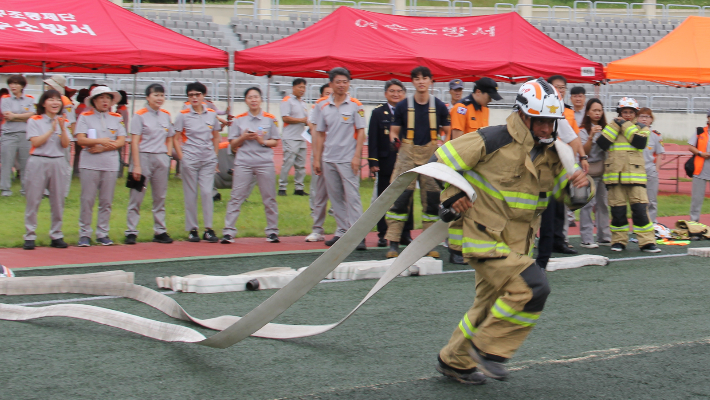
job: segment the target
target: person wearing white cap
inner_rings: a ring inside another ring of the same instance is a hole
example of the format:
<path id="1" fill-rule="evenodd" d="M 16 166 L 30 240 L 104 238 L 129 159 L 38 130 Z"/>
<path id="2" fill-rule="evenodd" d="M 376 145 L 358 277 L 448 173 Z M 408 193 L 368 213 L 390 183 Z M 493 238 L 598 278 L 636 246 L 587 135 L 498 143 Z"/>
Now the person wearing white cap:
<path id="1" fill-rule="evenodd" d="M 51 89 L 55 90 L 61 94 L 61 98 L 63 105 L 63 115 L 69 125 L 67 126 L 70 138 L 72 142 L 77 141 L 73 135 L 76 123 L 76 116 L 74 110 L 75 108 L 73 103 L 67 95 L 71 92 L 72 97 L 76 91 L 66 87 L 66 78 L 62 75 L 54 75 L 44 81 L 46 90 Z M 69 191 L 71 184 L 72 167 L 71 164 L 71 147 L 64 148 L 64 157 L 68 164 L 66 173 L 67 175 L 64 197 L 68 196 Z"/>
<path id="2" fill-rule="evenodd" d="M 109 111 L 120 99 L 120 95 L 106 86 L 96 86 L 85 100 L 86 106 L 93 107 L 90 111 L 82 113 L 76 128 L 77 143 L 83 147 L 79 166 L 80 170 L 81 191 L 80 232 L 79 247 L 88 247 L 91 243 L 93 206 L 98 192 L 99 200 L 99 208 L 97 222 L 96 240 L 103 245 L 109 245 L 113 244 L 108 235 L 111 209 L 117 177 L 118 165 L 118 154 L 116 150 L 122 147 L 125 142 L 126 130 L 121 115 Z"/>

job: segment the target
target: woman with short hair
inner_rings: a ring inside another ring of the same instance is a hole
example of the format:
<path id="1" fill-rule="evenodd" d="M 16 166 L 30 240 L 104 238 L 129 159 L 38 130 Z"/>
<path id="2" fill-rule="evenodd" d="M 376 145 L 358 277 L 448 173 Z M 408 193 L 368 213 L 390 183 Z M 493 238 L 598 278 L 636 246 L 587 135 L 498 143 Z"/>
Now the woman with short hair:
<path id="1" fill-rule="evenodd" d="M 47 90 L 40 98 L 36 108 L 36 115 L 28 119 L 26 139 L 31 143 L 32 149 L 30 158 L 27 163 L 26 174 L 27 175 L 25 225 L 26 230 L 23 248 L 27 250 L 33 250 L 35 246 L 37 222 L 37 215 L 45 190 L 49 190 L 49 198 L 51 210 L 51 226 L 49 235 L 51 240 L 51 246 L 57 248 L 65 248 L 69 246 L 64 242 L 62 228 L 65 197 L 63 192 L 66 178 L 66 162 L 63 155 L 70 142 L 70 136 L 68 132 L 68 122 L 63 113 L 64 106 L 61 93 L 55 90 Z"/>
<path id="2" fill-rule="evenodd" d="M 0 166 L 0 196 L 11 196 L 12 170 L 17 159 L 19 165 L 18 174 L 20 175 L 21 187 L 20 193 L 25 195 L 25 175 L 24 170 L 29 157 L 30 145 L 26 138 L 27 120 L 35 115 L 35 101 L 33 96 L 23 94 L 28 81 L 21 75 L 12 75 L 6 80 L 11 94 L 1 96 L 0 105 L 4 118 L 2 126 L 2 136 L 0 136 L 2 166 Z"/>
<path id="3" fill-rule="evenodd" d="M 646 146 L 643 151 L 647 179 L 646 186 L 649 201 L 648 212 L 652 223 L 657 223 L 658 205 L 657 199 L 659 188 L 659 175 L 658 171 L 660 158 L 659 155 L 665 153 L 661 133 L 651 127 L 655 119 L 652 110 L 646 107 L 644 107 L 639 110 L 638 122 L 648 126 L 650 132 Z"/>
<path id="4" fill-rule="evenodd" d="M 140 181 L 141 177 L 145 177 L 146 187 L 149 181 L 152 189 L 154 228 L 153 242 L 164 243 L 172 243 L 173 239 L 167 234 L 165 219 L 165 202 L 167 191 L 171 160 L 168 154 L 172 153 L 174 131 L 169 112 L 161 108 L 165 101 L 165 90 L 162 85 L 155 83 L 147 87 L 145 92 L 147 105 L 134 113 L 130 127 L 132 155 L 131 173 L 135 181 Z M 127 228 L 125 232 L 125 244 L 135 244 L 138 233 L 137 227 L 139 222 L 141 205 L 146 191 L 131 189 L 127 215 Z"/>
<path id="5" fill-rule="evenodd" d="M 175 134 L 173 138 L 177 158 L 181 163 L 181 172 L 185 206 L 185 229 L 189 232 L 188 241 L 193 242 L 199 242 L 200 238 L 198 230 L 197 209 L 198 187 L 200 192 L 202 206 L 204 229 L 202 239 L 210 243 L 218 243 L 219 239 L 213 229 L 213 208 L 212 189 L 214 185 L 214 176 L 218 164 L 217 155 L 221 138 L 219 134 L 220 126 L 216 112 L 204 105 L 207 88 L 202 83 L 194 82 L 186 85 L 186 93 L 190 103 L 189 107 L 182 110 L 178 115 L 174 124 Z"/>
<path id="6" fill-rule="evenodd" d="M 96 86 L 85 100 L 86 105 L 92 107 L 90 111 L 82 113 L 76 127 L 77 143 L 83 147 L 80 163 L 81 199 L 79 247 L 89 247 L 91 243 L 93 207 L 98 193 L 99 200 L 96 235 L 96 241 L 105 246 L 114 244 L 109 237 L 109 225 L 112 205 L 118 170 L 118 150 L 124 145 L 126 133 L 122 118 L 119 114 L 110 111 L 112 106 L 119 101 L 120 95 L 106 86 Z"/>

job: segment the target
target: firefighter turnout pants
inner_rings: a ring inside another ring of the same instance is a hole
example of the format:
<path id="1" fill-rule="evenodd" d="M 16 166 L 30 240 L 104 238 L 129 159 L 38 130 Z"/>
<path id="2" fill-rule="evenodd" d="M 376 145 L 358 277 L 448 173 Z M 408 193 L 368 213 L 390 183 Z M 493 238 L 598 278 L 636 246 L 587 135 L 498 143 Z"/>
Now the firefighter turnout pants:
<path id="1" fill-rule="evenodd" d="M 512 357 L 535 325 L 543 309 L 550 290 L 545 271 L 537 265 L 530 256 L 511 253 L 507 258 L 485 259 L 468 258 L 468 262 L 475 270 L 475 299 L 473 305 L 463 317 L 454 331 L 448 343 L 440 352 L 440 359 L 449 366 L 459 369 L 470 369 L 476 366 L 470 355 L 473 350 L 472 344 L 489 359 L 502 362 Z"/>
<path id="2" fill-rule="evenodd" d="M 439 219 L 438 214 L 438 209 L 440 193 L 440 188 L 433 178 L 420 174 L 417 180 L 413 181 L 397 199 L 386 214 L 387 232 L 385 239 L 395 242 L 399 242 L 406 222 L 413 204 L 413 196 L 417 181 L 419 182 L 422 211 L 422 222 L 424 231 Z M 399 175 L 411 169 L 428 163 L 430 159 L 438 147 L 434 140 L 423 147 L 409 143 L 403 143 L 400 147 L 391 180 L 395 180 Z"/>
<path id="3" fill-rule="evenodd" d="M 610 227 L 612 235 L 612 244 L 620 243 L 627 247 L 629 236 L 629 225 L 627 215 L 627 202 L 630 206 L 632 215 L 633 229 L 639 242 L 639 246 L 643 246 L 650 243 L 655 243 L 655 236 L 653 224 L 650 220 L 647 208 L 648 204 L 647 190 L 644 186 L 638 185 L 629 185 L 617 184 L 608 186 L 608 202 L 610 207 L 611 217 Z"/>

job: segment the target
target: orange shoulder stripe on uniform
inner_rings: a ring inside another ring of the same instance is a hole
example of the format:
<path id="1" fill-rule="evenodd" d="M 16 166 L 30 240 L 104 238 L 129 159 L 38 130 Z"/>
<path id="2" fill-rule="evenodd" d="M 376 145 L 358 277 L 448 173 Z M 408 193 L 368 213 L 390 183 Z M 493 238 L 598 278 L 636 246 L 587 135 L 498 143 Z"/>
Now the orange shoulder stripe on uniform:
<path id="1" fill-rule="evenodd" d="M 160 111 L 169 115 L 171 115 L 169 111 L 166 110 L 161 108 Z"/>
<path id="2" fill-rule="evenodd" d="M 285 96 L 282 100 L 282 101 L 286 101 L 290 99 L 290 96 L 289 95 Z"/>
<path id="3" fill-rule="evenodd" d="M 215 110 L 210 108 L 206 108 L 206 111 L 211 112 L 216 112 Z"/>
<path id="4" fill-rule="evenodd" d="M 331 104 L 327 101 L 325 101 L 321 106 L 320 104 L 322 110 L 324 108 L 329 104 Z"/>
<path id="5" fill-rule="evenodd" d="M 235 116 L 235 118 L 239 118 L 247 116 L 249 114 L 246 112 L 243 113 Z"/>
<path id="6" fill-rule="evenodd" d="M 30 98 L 34 99 L 34 96 L 28 94 L 24 95 L 29 98 Z"/>
<path id="7" fill-rule="evenodd" d="M 190 105 L 190 103 L 191 102 L 187 101 L 183 104 L 188 105 Z"/>
<path id="8" fill-rule="evenodd" d="M 93 115 L 94 113 L 93 109 L 88 111 L 82 112 L 81 114 L 82 116 L 86 116 Z"/>
<path id="9" fill-rule="evenodd" d="M 274 119 L 276 119 L 276 117 L 272 114 L 267 112 L 263 112 L 263 116 Z"/>
<path id="10" fill-rule="evenodd" d="M 2 98 L 7 98 L 12 97 L 8 94 L 4 94 L 6 95 L 2 95 Z"/>
<path id="11" fill-rule="evenodd" d="M 141 108 L 140 110 L 136 111 L 137 116 L 138 115 L 142 115 L 148 112 L 148 109 L 146 108 Z"/>
<path id="12" fill-rule="evenodd" d="M 32 116 L 31 119 L 36 120 L 41 120 L 43 118 L 42 115 L 34 115 L 36 116 Z"/>
<path id="13" fill-rule="evenodd" d="M 63 105 L 65 106 L 73 104 L 71 100 L 67 97 L 66 96 L 62 96 Z"/>
<path id="14" fill-rule="evenodd" d="M 329 96 L 326 96 L 322 97 L 317 100 L 316 99 L 316 103 L 318 103 L 322 101 L 327 99 L 328 97 Z"/>
<path id="15" fill-rule="evenodd" d="M 351 100 L 359 106 L 362 106 L 362 104 L 358 99 L 351 97 Z"/>
<path id="16" fill-rule="evenodd" d="M 186 114 L 190 112 L 190 111 L 189 107 L 188 109 L 184 109 L 180 111 L 182 114 Z"/>
<path id="17" fill-rule="evenodd" d="M 118 117 L 122 117 L 121 114 L 113 112 L 109 112 L 108 114 L 112 116 Z"/>

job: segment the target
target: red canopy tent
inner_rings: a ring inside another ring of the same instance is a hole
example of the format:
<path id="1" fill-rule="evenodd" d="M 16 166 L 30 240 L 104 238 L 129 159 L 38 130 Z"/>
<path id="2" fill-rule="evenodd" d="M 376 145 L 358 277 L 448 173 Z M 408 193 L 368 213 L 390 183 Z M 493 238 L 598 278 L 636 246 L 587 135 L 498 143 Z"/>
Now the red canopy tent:
<path id="1" fill-rule="evenodd" d="M 43 62 L 47 71 L 66 73 L 97 73 L 118 74 L 206 68 L 223 68 L 228 66 L 228 53 L 169 30 L 106 0 L 26 0 L 18 1 L 0 0 L 0 27 L 2 38 L 0 42 L 0 73 L 25 72 L 43 72 Z"/>
<path id="2" fill-rule="evenodd" d="M 558 74 L 564 75 L 570 82 L 598 82 L 604 78 L 603 65 L 588 60 L 550 38 L 515 13 L 473 17 L 414 17 L 383 14 L 341 7 L 315 25 L 281 40 L 235 53 L 235 70 L 256 75 L 280 75 L 310 77 L 324 77 L 329 69 L 340 66 L 348 68 L 356 79 L 386 80 L 392 78 L 409 79 L 409 71 L 419 65 L 428 66 L 438 81 L 458 78 L 469 81 L 482 77 L 519 82 L 530 78 Z"/>

